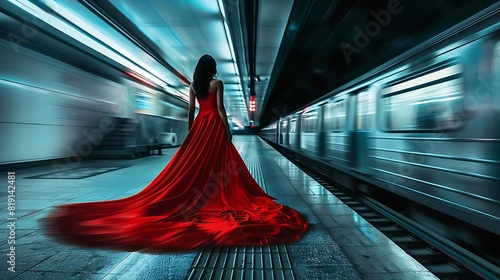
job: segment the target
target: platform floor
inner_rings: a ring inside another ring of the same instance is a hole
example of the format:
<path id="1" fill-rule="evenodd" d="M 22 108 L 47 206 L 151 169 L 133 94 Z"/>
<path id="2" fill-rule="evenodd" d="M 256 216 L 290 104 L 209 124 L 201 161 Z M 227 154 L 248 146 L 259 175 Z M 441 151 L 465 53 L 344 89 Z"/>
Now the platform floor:
<path id="1" fill-rule="evenodd" d="M 7 243 L 9 232 L 7 217 L 7 187 L 1 193 L 3 218 L 0 229 L 1 266 L 0 279 L 319 279 L 438 279 L 351 209 L 257 136 L 235 136 L 233 142 L 256 180 L 269 194 L 277 198 L 278 202 L 292 207 L 302 213 L 311 225 L 310 231 L 298 243 L 270 246 L 228 247 L 175 254 L 151 254 L 83 248 L 60 243 L 42 233 L 37 221 L 48 213 L 52 206 L 72 202 L 94 201 L 120 198 L 134 194 L 145 187 L 166 165 L 177 149 L 164 149 L 163 154 L 132 160 L 91 160 L 64 165 L 71 170 L 61 173 L 54 173 L 63 166 L 45 166 L 11 171 L 16 172 L 16 257 L 15 272 L 8 272 L 7 254 L 11 245 Z M 3 172 L 3 182 L 7 182 L 7 173 Z"/>

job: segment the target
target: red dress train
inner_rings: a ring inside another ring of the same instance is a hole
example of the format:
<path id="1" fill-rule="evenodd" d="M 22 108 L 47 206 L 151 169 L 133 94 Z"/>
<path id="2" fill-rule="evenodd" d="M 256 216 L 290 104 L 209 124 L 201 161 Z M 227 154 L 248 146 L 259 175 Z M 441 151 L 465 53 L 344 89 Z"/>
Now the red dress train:
<path id="1" fill-rule="evenodd" d="M 121 199 L 97 202 L 79 203 L 57 206 L 55 211 L 44 219 L 46 228 L 53 234 L 72 243 L 128 250 L 187 250 L 199 247 L 242 245 L 263 245 L 293 242 L 299 239 L 309 226 L 296 211 L 286 206 L 273 202 L 274 198 L 265 193 L 254 180 L 233 144 L 227 140 L 224 124 L 217 110 L 215 93 L 208 93 L 207 97 L 199 100 L 200 110 L 184 142 L 163 170 L 150 184 L 137 194 Z"/>

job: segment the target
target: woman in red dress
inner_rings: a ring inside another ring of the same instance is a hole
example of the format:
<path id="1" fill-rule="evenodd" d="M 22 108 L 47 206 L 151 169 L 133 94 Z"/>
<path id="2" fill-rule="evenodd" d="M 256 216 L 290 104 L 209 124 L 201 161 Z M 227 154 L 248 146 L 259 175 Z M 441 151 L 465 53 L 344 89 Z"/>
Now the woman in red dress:
<path id="1" fill-rule="evenodd" d="M 160 251 L 187 250 L 200 247 L 243 245 L 266 245 L 292 242 L 300 239 L 309 226 L 296 211 L 286 206 L 273 202 L 274 198 L 265 193 L 254 180 L 231 141 L 232 137 L 223 103 L 223 83 L 219 80 L 214 79 L 216 72 L 216 62 L 210 55 L 204 55 L 199 60 L 194 73 L 194 80 L 190 88 L 189 121 L 189 133 L 183 143 L 164 169 L 150 184 L 137 194 L 121 199 L 98 202 L 79 203 L 58 206 L 52 214 L 43 220 L 52 233 L 69 242 L 83 245 L 105 247 L 126 250 Z M 200 111 L 194 120 L 195 97 L 199 101 Z"/>

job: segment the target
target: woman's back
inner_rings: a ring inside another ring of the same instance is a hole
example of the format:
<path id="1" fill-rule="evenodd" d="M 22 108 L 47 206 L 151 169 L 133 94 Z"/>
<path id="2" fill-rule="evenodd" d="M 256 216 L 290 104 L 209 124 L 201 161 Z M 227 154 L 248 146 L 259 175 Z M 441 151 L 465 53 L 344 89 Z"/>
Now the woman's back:
<path id="1" fill-rule="evenodd" d="M 197 98 L 198 102 L 200 106 L 200 113 L 205 112 L 218 112 L 217 95 L 218 86 L 216 80 L 210 81 L 210 85 L 208 89 L 208 92 L 205 97 L 201 98 Z"/>

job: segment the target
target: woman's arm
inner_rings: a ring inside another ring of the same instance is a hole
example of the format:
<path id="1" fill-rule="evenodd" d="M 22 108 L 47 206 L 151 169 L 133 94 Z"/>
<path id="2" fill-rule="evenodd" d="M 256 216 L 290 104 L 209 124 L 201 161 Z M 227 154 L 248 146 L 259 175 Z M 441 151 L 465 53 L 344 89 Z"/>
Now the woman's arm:
<path id="1" fill-rule="evenodd" d="M 188 122 L 188 129 L 190 130 L 194 120 L 195 106 L 195 98 L 194 91 L 192 86 L 190 86 L 189 91 L 189 103 Z"/>
<path id="2" fill-rule="evenodd" d="M 223 121 L 224 125 L 226 129 L 226 133 L 229 141 L 233 140 L 232 139 L 232 135 L 228 124 L 227 117 L 227 116 L 223 102 L 223 97 L 224 87 L 222 81 L 218 80 L 217 81 L 217 107 L 220 115 Z"/>

